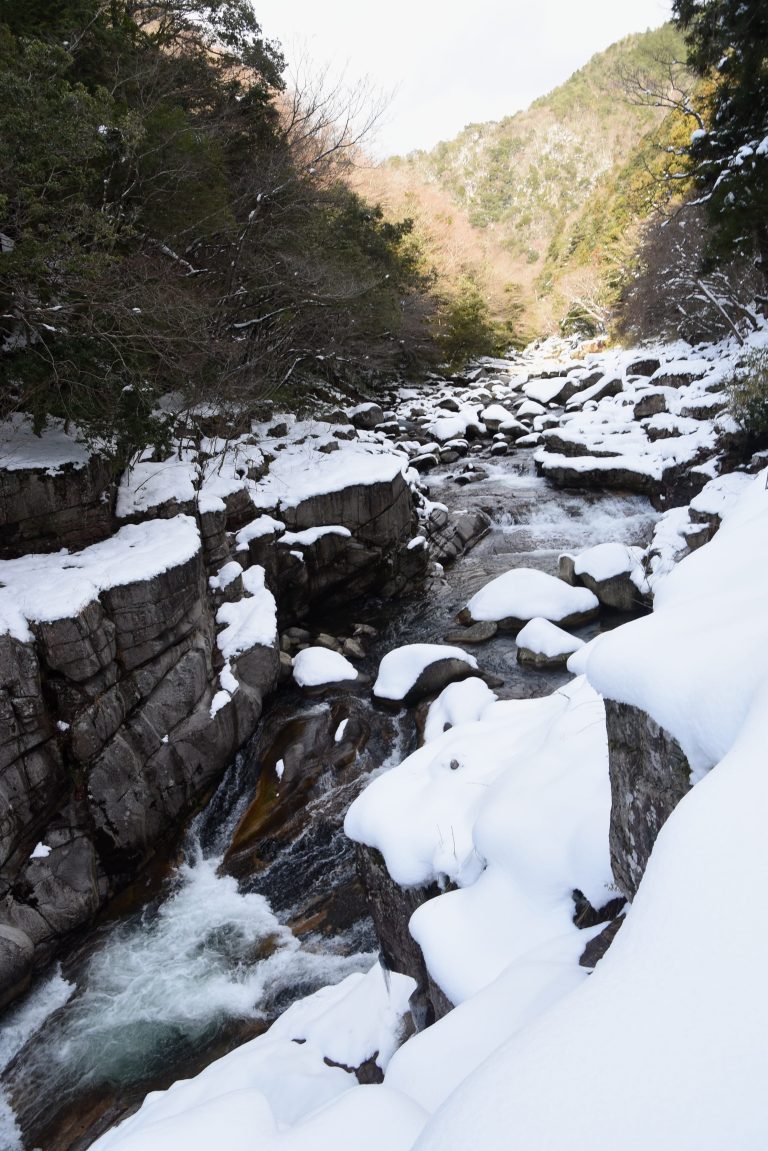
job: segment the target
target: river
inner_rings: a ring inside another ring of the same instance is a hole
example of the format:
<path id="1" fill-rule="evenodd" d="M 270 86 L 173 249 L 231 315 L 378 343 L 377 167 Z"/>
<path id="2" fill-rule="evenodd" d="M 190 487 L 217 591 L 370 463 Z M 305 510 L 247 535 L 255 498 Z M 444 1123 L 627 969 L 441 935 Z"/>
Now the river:
<path id="1" fill-rule="evenodd" d="M 99 1133 L 138 1106 L 145 1093 L 196 1072 L 210 1060 L 260 1031 L 295 998 L 370 966 L 376 957 L 376 941 L 356 877 L 354 851 L 341 830 L 344 812 L 371 775 L 399 762 L 416 745 L 417 728 L 412 711 L 393 715 L 373 707 L 365 690 L 333 693 L 314 703 L 283 687 L 267 706 L 257 733 L 230 768 L 210 802 L 187 829 L 172 865 L 119 914 L 114 910 L 4 1018 L 0 1039 L 0 1065 L 4 1094 L 0 1103 L 0 1146 L 72 1151 L 87 1148 Z M 371 603 L 354 608 L 354 619 L 378 630 L 363 670 L 371 677 L 382 654 L 403 643 L 442 641 L 468 597 L 490 579 L 514 566 L 529 566 L 555 573 L 558 555 L 608 541 L 646 544 L 657 516 L 644 496 L 557 491 L 535 475 L 530 451 L 520 450 L 508 456 L 481 460 L 489 478 L 463 488 L 456 485 L 450 467 L 429 475 L 429 497 L 452 508 L 483 508 L 491 518 L 491 531 L 471 553 L 431 580 L 423 594 L 395 603 Z M 473 649 L 482 667 L 499 679 L 499 695 L 518 698 L 548 693 L 568 675 L 519 668 L 513 637 L 501 635 Z M 342 718 L 350 720 L 351 750 L 338 747 L 334 735 Z M 601 622 L 580 631 L 584 639 L 627 618 L 602 616 Z M 274 769 L 280 761 L 300 765 L 281 786 Z M 319 621 L 328 629 L 349 627 L 350 618 Z"/>

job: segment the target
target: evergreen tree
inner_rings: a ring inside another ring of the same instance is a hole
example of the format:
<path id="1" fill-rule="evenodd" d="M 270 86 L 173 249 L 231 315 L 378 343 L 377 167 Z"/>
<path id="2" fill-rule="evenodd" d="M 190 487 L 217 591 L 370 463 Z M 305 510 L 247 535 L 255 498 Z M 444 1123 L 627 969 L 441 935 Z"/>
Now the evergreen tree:
<path id="1" fill-rule="evenodd" d="M 689 64 L 700 76 L 712 78 L 707 127 L 694 133 L 689 152 L 700 193 L 706 196 L 718 246 L 739 255 L 753 244 L 768 271 L 768 6 L 764 0 L 674 0 L 675 21 L 684 33 L 689 49 Z"/>

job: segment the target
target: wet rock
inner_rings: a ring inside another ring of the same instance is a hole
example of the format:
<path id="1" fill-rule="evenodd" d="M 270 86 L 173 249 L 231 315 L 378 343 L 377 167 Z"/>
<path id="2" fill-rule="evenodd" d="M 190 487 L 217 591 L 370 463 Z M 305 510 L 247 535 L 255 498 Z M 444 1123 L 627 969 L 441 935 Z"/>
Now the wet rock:
<path id="1" fill-rule="evenodd" d="M 346 657 L 354 659 L 364 659 L 366 653 L 360 641 L 354 638 L 348 638 L 343 641 L 342 648 L 342 654 Z"/>
<path id="2" fill-rule="evenodd" d="M 325 633 L 319 633 L 314 640 L 315 645 L 335 652 L 341 652 L 342 644 L 334 637 Z"/>
<path id="3" fill-rule="evenodd" d="M 0 1010 L 28 988 L 31 979 L 34 955 L 34 947 L 30 938 L 22 930 L 0 923 Z"/>
<path id="4" fill-rule="evenodd" d="M 455 398 L 451 397 L 446 397 L 437 402 L 436 407 L 452 412 L 457 413 L 461 410 L 461 406 Z"/>
<path id="5" fill-rule="evenodd" d="M 558 577 L 571 586 L 578 586 L 579 582 L 575 572 L 575 565 L 576 557 L 567 553 L 559 556 L 558 561 Z"/>
<path id="6" fill-rule="evenodd" d="M 580 966 L 593 970 L 609 949 L 625 920 L 625 916 L 618 916 L 587 944 L 579 960 Z"/>
<path id="7" fill-rule="evenodd" d="M 390 877 L 381 854 L 374 849 L 357 844 L 358 867 L 370 913 L 374 923 L 383 961 L 389 969 L 411 976 L 417 982 L 417 989 L 411 997 L 411 1011 L 417 1030 L 422 1030 L 449 1012 L 454 1007 L 429 976 L 421 949 L 410 934 L 408 924 L 414 911 L 428 900 L 442 894 L 436 883 L 423 887 L 401 888 Z"/>
<path id="8" fill-rule="evenodd" d="M 508 454 L 508 447 L 506 443 L 500 441 L 493 444 L 491 448 L 491 456 L 504 456 Z"/>
<path id="9" fill-rule="evenodd" d="M 281 651 L 279 654 L 280 665 L 279 663 L 279 679 L 281 683 L 286 683 L 292 679 L 293 669 L 293 662 L 292 658 L 288 653 Z"/>
<path id="10" fill-rule="evenodd" d="M 490 621 L 484 621 L 462 628 L 458 628 L 447 633 L 445 643 L 473 644 L 482 643 L 494 638 L 498 631 L 498 625 Z"/>
<path id="11" fill-rule="evenodd" d="M 659 831 L 679 802 L 691 788 L 690 766 L 677 741 L 648 715 L 639 709 L 607 699 L 605 703 L 609 751 L 609 765 L 612 799 L 610 826 L 610 845 L 613 873 L 619 888 L 630 899 L 634 897 Z"/>

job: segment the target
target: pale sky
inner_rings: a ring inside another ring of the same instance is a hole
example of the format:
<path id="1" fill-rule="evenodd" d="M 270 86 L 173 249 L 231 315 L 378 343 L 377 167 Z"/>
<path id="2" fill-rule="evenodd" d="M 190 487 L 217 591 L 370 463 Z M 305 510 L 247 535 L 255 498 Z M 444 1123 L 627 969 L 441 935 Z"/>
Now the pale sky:
<path id="1" fill-rule="evenodd" d="M 393 97 L 372 149 L 381 156 L 431 147 L 441 139 L 450 139 L 468 123 L 498 119 L 519 110 L 560 83 L 594 54 L 627 34 L 656 27 L 669 18 L 672 0 L 399 0 L 379 0 L 375 5 L 359 0 L 253 0 L 264 34 L 280 41 L 289 61 L 303 49 L 316 62 L 344 68 L 352 81 L 367 76 L 376 88 Z"/>

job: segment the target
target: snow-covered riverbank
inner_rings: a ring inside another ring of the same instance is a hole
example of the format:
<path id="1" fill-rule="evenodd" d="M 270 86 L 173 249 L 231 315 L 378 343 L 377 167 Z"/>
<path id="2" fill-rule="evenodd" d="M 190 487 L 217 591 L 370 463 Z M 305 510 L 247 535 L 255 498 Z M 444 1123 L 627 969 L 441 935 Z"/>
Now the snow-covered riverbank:
<path id="1" fill-rule="evenodd" d="M 738 432 L 724 409 L 723 383 L 741 352 L 733 345 L 596 353 L 565 363 L 561 347 L 487 364 L 477 378 L 400 391 L 391 415 L 362 410 L 375 426 L 327 453 L 341 476 L 349 441 L 360 457 L 391 458 L 416 492 L 415 548 L 442 554 L 448 512 L 440 494 L 471 485 L 470 509 L 491 511 L 500 547 L 465 588 L 466 631 L 419 635 L 430 642 L 382 665 L 384 699 L 405 699 L 429 669 L 455 679 L 422 716 L 423 746 L 374 779 L 348 812 L 347 833 L 383 861 L 394 889 L 421 893 L 409 927 L 448 1014 L 414 1035 L 408 1009 L 414 973 L 373 967 L 295 1004 L 269 1030 L 192 1079 L 150 1096 L 140 1111 L 94 1144 L 105 1149 L 199 1148 L 354 1149 L 561 1147 L 714 1148 L 763 1146 L 768 1124 L 758 1104 L 761 1014 L 757 978 L 768 949 L 750 908 L 762 879 L 757 812 L 759 751 L 766 704 L 762 655 L 768 635 L 768 611 L 761 578 L 768 555 L 767 474 L 759 458 L 725 477 L 736 458 Z M 628 888 L 616 867 L 617 841 L 632 855 L 633 788 L 617 807 L 614 753 L 626 712 L 662 729 L 684 768 L 680 801 L 648 856 L 638 847 Z M 570 666 L 554 695 L 515 700 L 521 680 L 481 680 L 492 647 L 496 671 L 516 650 L 513 636 L 525 623 L 518 649 Z M 325 538 L 289 520 L 292 502 L 255 495 L 254 511 L 286 517 L 272 533 L 291 554 Z M 287 423 L 274 481 L 282 491 L 309 458 L 305 427 Z M 576 522 L 556 581 L 558 524 L 541 494 L 550 482 L 565 485 L 562 508 L 572 508 Z M 599 634 L 591 614 L 641 610 L 653 599 L 654 613 Z M 595 507 L 570 493 L 576 483 L 619 487 Z M 514 473 L 514 462 L 533 446 L 544 479 Z M 657 514 L 627 488 L 655 496 Z M 421 614 L 446 610 L 437 595 Z M 519 568 L 513 587 L 497 578 Z M 738 1048 L 738 1066 L 721 1056 Z M 270 766 L 281 783 L 283 759 Z M 695 1107 L 698 1127 L 684 1125 Z"/>

